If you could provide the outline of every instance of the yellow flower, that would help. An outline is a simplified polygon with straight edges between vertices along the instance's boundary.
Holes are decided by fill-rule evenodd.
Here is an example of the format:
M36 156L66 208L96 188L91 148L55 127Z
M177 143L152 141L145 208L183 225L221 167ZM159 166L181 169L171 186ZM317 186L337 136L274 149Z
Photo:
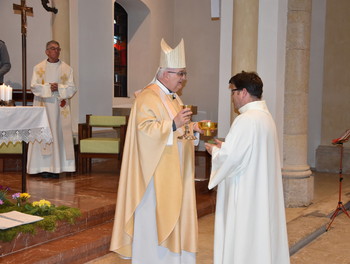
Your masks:
M42 207L40 208L46 207L50 207L51 205L52 204L48 201L43 199L42 200L33 202L32 205L35 206Z
M20 199L25 200L29 199L31 196L27 193L21 193L20 195Z

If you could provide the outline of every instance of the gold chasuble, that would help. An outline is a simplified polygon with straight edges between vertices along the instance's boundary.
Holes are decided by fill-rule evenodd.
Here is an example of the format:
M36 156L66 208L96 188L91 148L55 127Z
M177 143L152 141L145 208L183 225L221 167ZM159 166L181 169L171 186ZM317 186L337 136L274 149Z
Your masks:
M194 146L192 140L179 140L178 136L183 135L183 128L178 129L172 133L173 119L181 109L182 101L177 95L175 100L168 96L157 84L151 84L142 90L137 96L131 111L129 119L120 177L114 225L110 250L118 253L123 256L132 257L132 246L134 231L134 217L136 209L142 199L148 185L153 177L156 200L156 214L158 241L158 245L168 248L172 252L178 253L182 251L197 252L197 235L198 231L194 179ZM171 132L173 137L172 145L167 142Z

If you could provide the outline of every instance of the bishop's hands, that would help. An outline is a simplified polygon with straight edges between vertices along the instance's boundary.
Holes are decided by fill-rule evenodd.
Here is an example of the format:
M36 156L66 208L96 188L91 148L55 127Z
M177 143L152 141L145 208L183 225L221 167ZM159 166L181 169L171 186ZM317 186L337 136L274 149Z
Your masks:
M190 122L192 114L190 108L184 108L186 109L182 109L175 117L174 120L176 127L177 128L181 127Z
M212 151L214 147L222 148L221 147L222 145L222 141L218 140L219 139L213 139L215 140L215 144L205 143L205 147L209 154L212 154Z
M200 128L198 122L195 122L193 126L193 130L200 133L200 134L204 134L205 131ZM201 122L211 122L211 120L200 120L202 121L198 121ZM212 132L214 132L213 130Z

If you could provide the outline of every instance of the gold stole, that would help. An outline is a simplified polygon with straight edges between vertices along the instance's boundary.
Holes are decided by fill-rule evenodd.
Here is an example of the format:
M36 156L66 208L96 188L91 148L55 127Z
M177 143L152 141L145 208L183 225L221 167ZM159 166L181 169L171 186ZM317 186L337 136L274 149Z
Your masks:
M65 148L66 160L74 160L74 146L72 134L70 108L68 103L68 99L60 100L60 104L59 109L62 128L63 137L63 141ZM60 79L57 83L65 85L68 80L67 74L63 68L63 62L61 62L59 66L59 73ZM52 155L52 144L42 144L42 155ZM45 79L46 69L47 62L45 60L45 71L40 67L37 73L41 79L42 85L46 84L45 83ZM59 144L58 142L55 143Z

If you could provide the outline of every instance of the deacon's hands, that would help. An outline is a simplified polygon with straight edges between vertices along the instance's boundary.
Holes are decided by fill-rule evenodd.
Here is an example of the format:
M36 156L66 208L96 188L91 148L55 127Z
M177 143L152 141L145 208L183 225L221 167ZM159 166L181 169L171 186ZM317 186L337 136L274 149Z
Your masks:
M221 147L222 145L222 141L218 140L219 139L213 139L215 140L215 144L205 143L205 147L209 154L212 154L212 151L214 147L222 148Z
M187 123L189 124L192 113L190 109L191 108L184 108L186 109L182 109L175 117L174 120L176 127L177 128L181 127Z
M58 91L58 84L56 83L50 83L50 87L52 92L57 91Z

